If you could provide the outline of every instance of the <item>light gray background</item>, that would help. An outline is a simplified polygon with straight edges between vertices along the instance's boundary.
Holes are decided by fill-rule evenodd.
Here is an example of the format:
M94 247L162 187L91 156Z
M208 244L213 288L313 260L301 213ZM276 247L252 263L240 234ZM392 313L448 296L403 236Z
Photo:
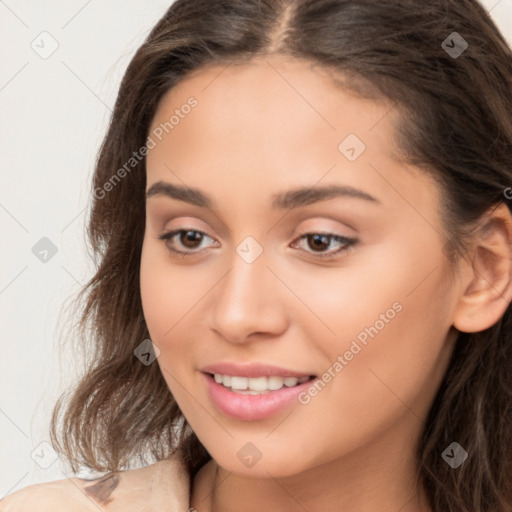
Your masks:
M56 0L52 1L22 0L0 0L0 226L1 230L0 303L3 337L1 341L0 374L0 497L31 484L65 477L60 461L52 462L52 450L43 442L48 441L47 427L53 403L69 381L76 375L79 361L74 363L69 353L61 353L57 342L64 317L61 312L64 305L92 275L93 269L85 248L84 233L90 182L94 161L112 109L121 77L131 57L151 28L173 1L169 0ZM512 46L512 0L483 0L484 4ZM57 253L45 262L40 261L31 249L43 237L50 239L57 248ZM42 58L32 47L32 43L40 54L51 49L51 44L58 44L57 50L47 58ZM39 35L46 30L51 36Z

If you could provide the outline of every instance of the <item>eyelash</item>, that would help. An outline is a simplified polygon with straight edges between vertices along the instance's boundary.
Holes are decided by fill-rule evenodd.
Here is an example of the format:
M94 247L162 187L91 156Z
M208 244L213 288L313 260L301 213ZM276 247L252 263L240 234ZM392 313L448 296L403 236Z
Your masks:
M300 241L314 235L320 235L328 237L330 241L334 241L345 244L341 248L333 252L326 253L322 253L311 251L305 251L319 258L333 258L336 256L349 251L357 244L358 240L356 239L330 233L318 232L310 232L299 236L296 240ZM167 242L177 235L188 232L200 233L200 234L210 238L207 234L201 231L193 229L180 229L171 231L158 235L158 239ZM179 256L184 257L197 255L201 251L180 251L172 248L166 243L168 250Z

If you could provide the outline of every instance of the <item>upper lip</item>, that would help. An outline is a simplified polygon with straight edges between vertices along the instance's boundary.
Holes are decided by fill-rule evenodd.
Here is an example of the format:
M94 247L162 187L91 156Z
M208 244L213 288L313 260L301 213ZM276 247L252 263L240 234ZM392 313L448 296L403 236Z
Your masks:
M271 365L257 363L245 364L237 364L229 362L222 362L202 367L201 371L205 373L226 375L233 376L238 376L251 378L275 376L288 377L295 377L299 378L314 375L311 373L306 373L278 367Z

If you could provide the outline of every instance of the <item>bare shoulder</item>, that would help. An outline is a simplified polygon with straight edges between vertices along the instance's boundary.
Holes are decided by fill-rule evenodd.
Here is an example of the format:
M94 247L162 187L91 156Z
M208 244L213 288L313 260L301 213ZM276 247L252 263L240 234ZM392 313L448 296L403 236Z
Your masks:
M171 512L177 510L187 510L189 506L189 478L181 461L174 458L164 460L142 468L110 473L100 478L89 480L75 477L57 480L51 482L30 485L9 495L0 501L0 512L54 512L62 509L68 512L96 512L100 511L111 512Z
M81 511L86 512L94 510L97 512L97 508L87 497L84 488L89 481L75 477L39 484L30 485L9 495L0 501L0 512L49 512L53 510L59 510L62 506L69 512Z

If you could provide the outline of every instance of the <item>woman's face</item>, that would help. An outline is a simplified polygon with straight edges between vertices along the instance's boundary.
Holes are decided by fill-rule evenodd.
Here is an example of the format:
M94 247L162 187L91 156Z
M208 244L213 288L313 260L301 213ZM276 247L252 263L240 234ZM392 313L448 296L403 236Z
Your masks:
M154 145L147 157L147 211L141 266L141 290L144 313L152 340L161 352L157 360L168 385L190 425L213 458L227 470L254 476L286 476L357 453L359 463L368 464L360 455L370 446L401 447L409 455L446 368L453 345L452 321L458 290L442 248L439 188L429 176L396 160L393 123L400 115L389 104L360 99L332 84L327 75L304 62L274 57L245 65L211 66L189 76L163 98L150 129ZM317 376L299 387L268 391L261 396L234 392L204 373L205 368L226 363L243 368L217 367L220 374L242 377L247 366L258 364L277 367L273 379L260 379L266 373L257 367L252 380L234 379L235 386L282 385L280 374ZM175 230L185 230L163 241L158 236Z

